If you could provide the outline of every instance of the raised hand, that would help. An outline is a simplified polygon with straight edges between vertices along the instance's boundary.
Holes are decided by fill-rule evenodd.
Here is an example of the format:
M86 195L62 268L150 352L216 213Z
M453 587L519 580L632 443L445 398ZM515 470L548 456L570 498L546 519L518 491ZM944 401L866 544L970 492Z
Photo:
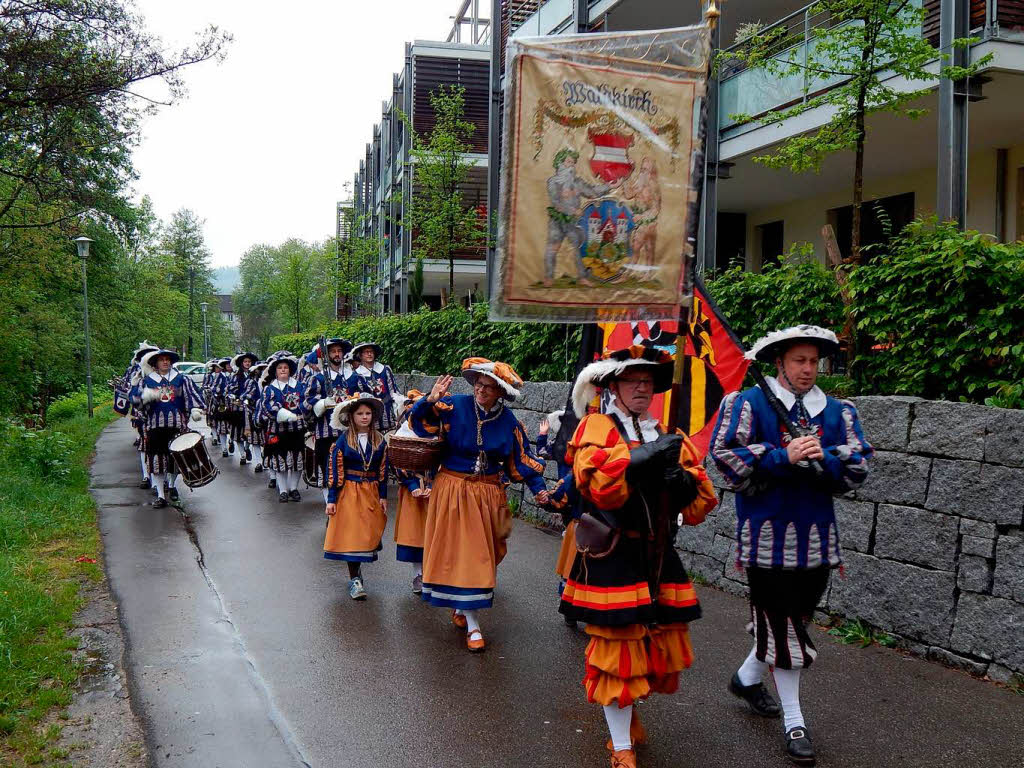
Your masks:
M427 398L429 403L435 403L440 399L446 395L453 382L453 377L449 375L441 375L435 382Z

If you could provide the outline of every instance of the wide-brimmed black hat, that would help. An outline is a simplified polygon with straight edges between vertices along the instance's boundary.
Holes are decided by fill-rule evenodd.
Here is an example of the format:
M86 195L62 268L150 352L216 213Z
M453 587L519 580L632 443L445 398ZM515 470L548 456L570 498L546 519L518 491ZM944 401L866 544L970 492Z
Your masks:
M268 361L267 367L263 374L260 383L265 386L276 379L276 369L278 364L283 362L288 364L289 368L289 375L294 376L298 368L298 362L296 358L290 355L286 356L275 357Z

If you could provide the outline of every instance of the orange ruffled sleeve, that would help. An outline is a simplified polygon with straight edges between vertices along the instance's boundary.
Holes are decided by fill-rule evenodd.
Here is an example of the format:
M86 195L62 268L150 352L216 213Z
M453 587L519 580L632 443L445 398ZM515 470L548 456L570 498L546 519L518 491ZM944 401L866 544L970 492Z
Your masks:
M574 479L577 491L600 510L613 510L622 507L630 494L625 474L630 462L629 447L619 434L612 419L604 414L590 414L583 418L567 447L566 460L572 464Z

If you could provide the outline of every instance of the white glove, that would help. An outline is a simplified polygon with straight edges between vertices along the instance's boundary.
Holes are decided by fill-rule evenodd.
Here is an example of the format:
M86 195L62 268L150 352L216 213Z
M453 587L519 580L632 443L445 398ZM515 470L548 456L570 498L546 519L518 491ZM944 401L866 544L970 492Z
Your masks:
M159 400L160 398L160 392L153 388L145 387L142 392L141 399L143 403L147 403Z
M329 402L330 398L326 398L328 399L323 399L316 402L313 407L314 413L318 418L322 417L326 409L329 407L330 403Z
M298 421L298 416L289 410L281 407L277 414L277 423L283 423Z
M197 422L201 420L203 412L200 408L195 407L191 409L191 417L192 421L196 421Z
M337 399L331 395L323 400L327 408L334 408L338 403Z

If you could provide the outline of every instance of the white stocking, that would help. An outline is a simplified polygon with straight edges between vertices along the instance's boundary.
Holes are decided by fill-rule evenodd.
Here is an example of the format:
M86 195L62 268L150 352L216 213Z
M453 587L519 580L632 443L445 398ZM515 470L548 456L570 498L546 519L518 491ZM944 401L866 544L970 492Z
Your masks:
M411 563L414 578L422 575L422 563L415 563Z
M151 474L152 483L156 487L159 498L164 499L165 497L164 483L165 479L165 474L155 472Z
M799 698L800 676L801 669L794 669L790 670L774 668L772 672L783 710L784 720L784 730L788 731L795 727L801 727L805 725L801 710Z
M754 685L761 682L763 674L768 669L768 665L764 662L759 661L756 657L756 643L739 669L737 673L741 685L746 686Z
M149 479L150 475L146 459L145 453L140 453L139 455L142 471L143 479Z
M297 491L300 477L300 473L296 470L287 470L287 485L289 491Z
M467 633L480 629L480 626L476 610L463 610L462 613L465 617L467 621Z
M175 487L178 476L178 474L174 473L168 473L168 485L169 489Z
M630 727L633 709L632 705L621 708L614 702L603 707L605 716L612 742L614 751L631 749Z
M251 448L255 464L262 464L262 454L260 446L256 445L252 445Z

